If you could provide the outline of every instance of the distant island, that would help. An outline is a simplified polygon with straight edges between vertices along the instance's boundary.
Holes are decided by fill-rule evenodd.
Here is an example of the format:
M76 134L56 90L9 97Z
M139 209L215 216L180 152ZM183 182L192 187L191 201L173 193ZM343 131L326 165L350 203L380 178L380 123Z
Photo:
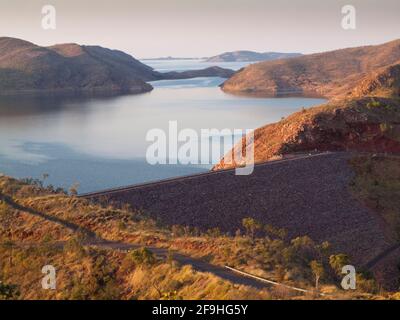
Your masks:
M179 72L175 72L175 71L163 73L162 76L165 79L186 79L200 77L214 77L229 78L234 75L235 71L234 71L230 69L222 68L217 66L213 66L204 69L196 70L191 70Z
M234 74L233 70L216 67L206 68L202 70L189 70L181 72L174 72L162 73L157 71L122 51L109 49L98 46L79 45L74 43L62 44L46 47L42 47L24 40L7 37L0 37L0 95L17 94L43 94L56 93L115 94L134 94L148 92L154 88L147 81L178 79L185 79L199 77L230 77Z
M292 53L270 52L266 52L262 53L251 51L245 51L244 50L240 51L226 52L209 58L204 61L209 62L243 62L262 61L275 60L279 59L283 59L301 56L301 53Z
M164 61L181 60L196 60L207 59L207 57L178 57L166 56L168 57L164 57L148 58L143 58L139 60L144 61L155 61L153 60Z

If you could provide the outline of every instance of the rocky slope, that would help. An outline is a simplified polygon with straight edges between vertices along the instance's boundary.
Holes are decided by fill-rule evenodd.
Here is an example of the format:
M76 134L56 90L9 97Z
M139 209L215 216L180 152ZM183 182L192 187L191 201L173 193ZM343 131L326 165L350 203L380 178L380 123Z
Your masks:
M379 96L395 98L400 98L400 63L395 65L391 65L387 67L381 68L370 74L362 79L358 85L351 91L350 96L356 97L373 96Z
M155 80L157 76L152 69L130 56L120 51L108 49L96 46L82 46L74 44L66 44L49 47L41 47L23 40L2 37L0 41L0 93L28 91L94 91L127 92L137 93L149 91L153 88L144 81Z
M395 64L400 62L400 39L380 45L360 47L337 50L329 52L307 55L290 59L263 62L251 65L238 72L224 83L222 87L224 91L234 93L268 95L278 95L293 94L297 95L322 96L331 98L346 95L354 87L354 83L360 81L369 73L375 71L379 68Z
M235 51L233 52L227 52L211 57L206 60L208 62L243 62L260 61L264 61L282 59L295 57L303 55L299 53L292 53L270 52L266 52L262 53L251 51Z
M366 75L354 74L348 76L354 79L361 77L357 82L346 83L346 92L333 97L329 103L295 113L287 118L277 123L267 125L254 131L254 139L247 149L254 148L255 162L261 162L299 152L351 150L371 152L379 152L400 153L400 64L391 64L375 69ZM236 145L213 169L217 170L236 166L234 159L239 159L240 148ZM393 57L382 53L386 58L381 61L395 60L400 50L400 40L384 45L386 51L392 53ZM361 49L363 53L366 50L376 50L375 46ZM317 90L328 87L321 85ZM372 57L368 60L376 60L376 57ZM354 67L359 69L358 64Z
M246 150L254 149L254 156L255 162L262 162L291 154L318 151L342 151L349 150L371 152L383 152L400 153L400 104L398 100L383 98L366 97L361 99L352 99L341 101L331 102L327 104L298 112L279 122L262 127L254 131L254 139ZM240 159L238 146L235 146L234 150L226 155L214 168L214 170L231 168L236 166L235 159Z

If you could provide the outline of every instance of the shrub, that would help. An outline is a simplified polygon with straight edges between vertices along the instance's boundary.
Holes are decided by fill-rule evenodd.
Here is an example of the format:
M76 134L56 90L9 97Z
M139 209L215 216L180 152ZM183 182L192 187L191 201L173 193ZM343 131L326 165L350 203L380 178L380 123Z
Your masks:
M172 291L168 292L163 292L161 296L160 300L179 300L183 299L177 294L177 291Z
M123 221L119 221L118 224L118 229L122 231L127 229L127 226L125 222Z
M13 300L18 298L19 294L18 290L16 285L12 285L4 284L0 281L0 300Z
M273 237L276 237L283 240L287 237L287 230L286 230L283 228L277 228L271 225L267 225L265 226L265 230L267 234Z
M9 206L5 202L0 200L0 217L8 217L10 215L11 211Z
M72 238L65 243L64 247L64 251L67 252L75 254L80 257L83 257L86 253L84 246L83 247L82 243L79 238L75 237L76 238Z
M370 109L377 108L381 106L381 103L379 101L373 100L367 103L367 107Z
M246 231L247 235L254 239L255 235L256 232L262 229L262 224L258 221L252 218L245 218L242 220L242 224Z
M207 230L207 234L208 236L216 238L221 236L221 232L219 228L217 227L210 229Z
M343 266L348 265L349 263L349 258L347 255L343 254L338 254L336 255L331 255L329 258L329 263L331 267L336 273L337 275L341 275L342 270Z
M173 236L180 237L185 235L185 231L183 226L179 225L173 225L171 228L171 233L172 231Z
M140 266L150 266L155 264L156 263L156 259L153 253L148 249L144 247L143 248L134 250L130 253L131 258L135 265Z
M359 291L371 293L377 293L378 291L378 286L374 278L373 277L372 273L368 272L361 272L356 274L356 282L357 288Z
M76 195L78 194L79 184L80 183L74 183L69 189L70 196L71 195Z

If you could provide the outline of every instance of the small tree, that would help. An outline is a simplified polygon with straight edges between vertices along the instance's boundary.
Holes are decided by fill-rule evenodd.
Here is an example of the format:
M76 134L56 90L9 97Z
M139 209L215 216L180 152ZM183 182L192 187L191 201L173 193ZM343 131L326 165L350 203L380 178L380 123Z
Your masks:
M183 226L179 225L174 225L171 227L171 231L173 235L173 236L177 237L181 237L185 235L185 230Z
M78 193L79 185L80 187L79 183L74 183L69 189L70 196L71 195L77 195Z
M17 286L4 284L0 281L0 300L13 300L17 299L20 293L19 292L17 288Z
M217 227L213 228L207 230L207 235L213 238L217 238L221 236L221 232L219 228Z
M349 258L347 255L343 254L338 254L336 255L331 255L329 258L329 263L332 268L336 273L337 275L341 275L342 267L349 264Z
M286 229L282 228L277 228L269 224L265 226L265 230L267 234L268 235L272 235L270 236L276 237L283 240L286 238L288 233Z
M0 217L3 216L8 216L6 215L10 214L11 210L9 210L9 208L6 202L5 202L1 200L0 201Z
M319 281L324 275L324 268L322 264L315 260L312 260L310 264L311 270L315 278L315 287L318 292L319 285Z
M153 265L156 261L156 259L153 253L148 249L144 247L143 248L134 250L131 253L131 257L135 265L141 266L145 265L148 266Z
M14 253L13 250L15 246L15 243L13 241L9 240L8 240L4 242L3 241L2 245L5 249L10 250L9 262L10 266L13 266L13 257Z
M262 229L262 224L256 220L252 218L245 218L242 220L242 224L246 231L247 235L254 239L255 235L256 232Z
M170 249L168 249L166 260L169 265L170 263L171 267L174 263L174 254L172 250Z
M64 246L64 251L75 255L78 257L82 258L85 256L86 252L82 239L79 233L78 234L78 235L73 237L66 242Z

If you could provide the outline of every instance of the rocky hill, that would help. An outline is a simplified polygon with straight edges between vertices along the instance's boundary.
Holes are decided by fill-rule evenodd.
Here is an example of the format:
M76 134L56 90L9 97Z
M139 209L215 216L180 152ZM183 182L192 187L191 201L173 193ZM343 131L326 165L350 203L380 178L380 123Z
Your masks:
M400 193L399 177L400 129L400 40L382 45L347 49L273 62L266 62L250 66L237 73L222 86L225 91L234 92L278 95L283 94L320 95L331 98L328 103L315 107L301 110L278 122L256 129L249 146L245 146L245 138L229 152L224 157L212 170L219 170L240 166L234 159L242 159L240 152L254 150L255 163L259 163L280 159L293 159L312 153L320 154L325 151L351 151L362 155L357 159L349 160L355 172L355 179L346 186L339 189L342 198L352 189L352 194L382 220L379 224L386 226L385 237L392 239L392 245L367 264L387 285L397 283L398 273L396 267L400 254L399 244L400 220L397 200ZM315 162L312 174L319 175L317 182L320 187L318 198L326 190L322 185L327 176ZM302 170L290 173L291 180L287 185L297 184ZM342 169L338 169L330 180L330 184L335 184L334 180L342 174ZM299 215L306 214L318 206L313 203L309 209L300 211ZM285 201L298 196L298 192L285 196ZM307 177L301 177L300 181L305 183L303 187L308 186ZM313 222L313 228L320 223L319 218ZM378 158L387 154L394 159ZM277 218L281 213L277 213L273 218ZM357 241L361 241L360 236L356 236ZM272 199L268 196L268 205ZM358 249L353 253L360 254Z
M153 88L144 82L158 78L153 70L132 57L120 51L108 49L96 46L82 46L75 44L66 44L49 47L41 47L29 42L17 39L2 37L0 41L0 93L18 92L25 91L94 91L127 92L137 93L149 91Z
M290 58L295 57L303 55L299 53L292 53L270 52L266 52L262 53L251 51L246 51L242 51L226 52L209 58L205 61L210 62L245 62L260 61L264 61L282 59Z
M302 110L277 123L267 125L254 131L254 139L247 149L254 148L255 162L262 162L286 156L295 153L322 151L342 151L349 150L369 152L383 152L400 153L400 102L394 99L366 97L366 98L331 102L321 106ZM236 166L235 159L240 159L238 153L240 149L236 146L233 151L228 153L213 170L230 168Z
M381 68L400 62L400 39L380 45L360 47L337 50L329 52L307 55L284 60L268 61L251 65L239 71L222 85L224 91L232 93L268 95L272 96L289 94L293 95L323 96L330 98L346 95L354 87L354 83L360 81L369 73Z
M74 44L62 44L49 47L41 47L26 41L12 38L2 37L0 41L0 94L50 92L54 93L58 92L113 93L139 93L151 91L153 87L145 81L172 79L184 79L198 77L222 77L227 78L233 75L234 71L217 67L212 67L199 70L190 70L182 72L175 72L161 73L142 63L126 53L97 46L89 46Z
M400 57L400 41L394 41L384 45L342 50L314 56L317 62L334 55L338 56L346 67L339 70L333 69L329 72L324 71L328 80L324 83L309 82L314 88L314 92L323 92L333 94L331 101L321 106L303 110L293 114L277 123L267 125L255 130L254 139L248 149L254 147L255 157L255 162L262 162L300 152L349 150L369 152L394 153L400 153L400 64L390 63ZM228 153L213 170L237 166L233 159L239 159L238 155L239 149L237 145L233 151ZM304 70L305 75L311 78L321 76L320 72L327 63L327 59L319 71L310 65L310 70ZM270 73L265 74L263 79L268 82L272 77L279 78L287 77L284 67L280 74ZM349 58L350 63L342 60L345 54L349 57L355 51L363 57L362 61L355 62L355 56ZM343 82L333 87L333 83L340 83L339 79L330 82L334 73L336 77L338 72L343 74ZM299 80L295 76L286 78L287 83ZM242 75L240 71L227 82ZM371 56L364 56L367 51L376 54ZM343 69L356 71L352 75ZM373 69L367 73L358 71ZM385 63L389 65L377 67Z

